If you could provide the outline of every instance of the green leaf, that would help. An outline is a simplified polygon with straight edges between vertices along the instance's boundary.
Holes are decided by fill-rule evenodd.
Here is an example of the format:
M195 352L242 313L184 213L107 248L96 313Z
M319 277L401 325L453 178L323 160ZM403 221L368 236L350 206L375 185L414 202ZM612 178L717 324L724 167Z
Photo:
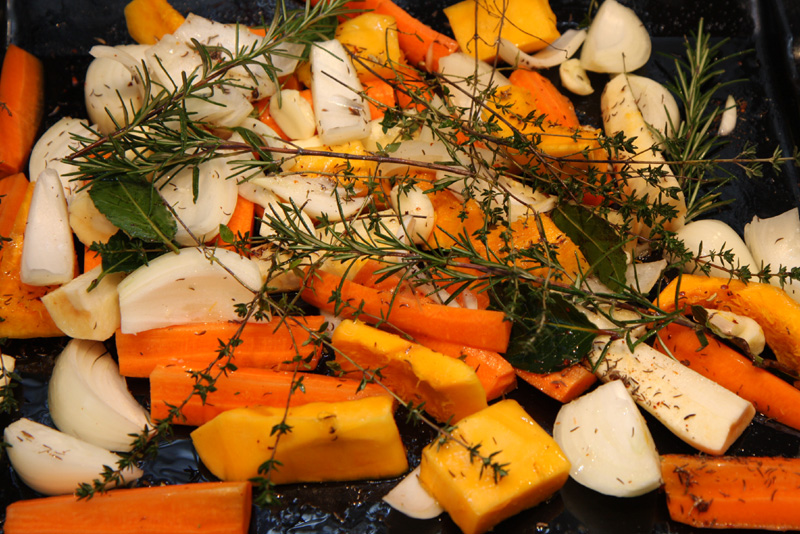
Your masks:
M553 372L580 361L590 352L597 328L573 305L559 294L534 290L528 284L514 288L519 292L516 298L514 314L515 319L511 334L511 342L505 357L516 368L539 373Z
M166 253L169 249L159 244L147 243L139 239L130 237L120 230L110 238L106 244L94 242L89 248L93 251L99 253L102 258L103 275L118 272L131 272L158 256Z
M133 179L117 178L112 180L95 180L89 192L90 196L98 210L129 236L148 242L159 242L169 243L176 234L177 224L157 191L151 183L143 179Z
M226 225L220 223L219 230L219 235L221 239L224 243L231 244L236 240L236 237L231 229Z
M553 211L552 218L557 227L565 233L583 253L590 265L594 274L607 286L614 291L621 291L625 286L627 261L622 247L623 242L620 236L612 226L605 220L595 215L589 210L578 206L568 205L561 205Z

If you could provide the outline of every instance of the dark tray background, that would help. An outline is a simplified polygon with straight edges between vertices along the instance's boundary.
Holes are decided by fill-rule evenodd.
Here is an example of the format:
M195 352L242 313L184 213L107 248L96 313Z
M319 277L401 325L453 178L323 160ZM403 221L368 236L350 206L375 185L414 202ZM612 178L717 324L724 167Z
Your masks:
M731 144L722 155L735 155L747 139L757 143L760 155L769 156L777 145L789 153L800 136L800 79L794 51L796 36L800 35L800 2L772 0L631 0L622 2L634 8L651 32L656 53L641 73L666 82L673 71L671 54L683 55L683 37L696 30L699 18L705 18L707 30L715 37L730 37L725 53L753 49L751 53L727 64L723 79L743 81L717 95L722 102L729 92L746 104L746 112L740 116ZM46 69L48 126L64 115L84 117L82 79L89 62L88 49L99 43L116 44L130 42L121 11L128 0L10 0L1 6L4 42L17 44L42 58ZM280 487L284 505L275 510L255 510L251 533L378 532L458 533L458 529L446 515L427 521L412 521L379 501L397 481L328 484L303 484ZM635 499L618 499L600 495L570 480L554 498L499 525L495 532L580 533L690 533L698 530L669 521L663 495L657 491ZM753 215L772 216L798 205L798 172L792 167L778 177L767 168L765 180L741 180L725 190L725 197L736 199L736 203L713 214L740 231ZM65 340L10 342L4 351L20 356L18 367L25 377L20 393L22 415L48 423L45 381L54 356ZM209 475L199 465L183 430L178 428L178 440L163 447L160 457L146 466L145 484L206 480ZM800 433L759 418L730 449L731 454L800 456ZM190 11L221 21L254 24L269 18L276 4L271 0L174 0L173 5L184 14ZM549 430L560 405L522 382L510 396L520 401L536 420ZM8 502L38 496L19 482L4 457L0 462L0 520ZM415 16L442 31L450 32L441 9L454 0L413 1L397 1ZM583 122L600 127L598 101L606 76L591 74L596 93L588 97L571 96ZM551 0L561 26L574 26L583 19L587 0ZM431 438L431 432L405 424L403 412L397 417L414 465L421 449ZM647 415L648 422L660 452L694 452ZM146 396L146 382L130 381L133 392ZM1 416L0 429L10 422L11 416Z

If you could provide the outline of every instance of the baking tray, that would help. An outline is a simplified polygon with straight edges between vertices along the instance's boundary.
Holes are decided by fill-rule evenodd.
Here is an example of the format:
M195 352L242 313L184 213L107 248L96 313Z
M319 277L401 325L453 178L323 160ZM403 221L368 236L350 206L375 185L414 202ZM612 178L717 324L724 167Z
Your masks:
M757 144L759 155L769 156L777 145L789 154L800 136L800 80L798 72L800 53L800 3L795 1L721 0L631 0L622 2L635 9L651 33L655 52L642 74L667 82L673 71L673 55L683 53L683 38L695 30L701 17L710 35L729 39L722 52L751 51L726 65L723 80L742 80L719 95L720 104L729 92L745 105L730 144L721 155L735 155L748 140ZM1 8L4 42L17 44L44 60L46 76L46 125L66 115L84 117L82 80L89 62L88 49L99 43L117 44L129 42L122 13L126 0L8 0ZM279 507L254 511L250 534L279 533L456 533L460 531L446 515L425 522L409 519L379 501L397 480L375 482L289 485L278 488L283 500ZM553 498L500 524L494 531L521 533L691 533L699 530L669 521L664 495L657 491L632 499L611 498L595 493L570 480ZM737 201L713 214L739 230L755 215L768 218L798 205L798 170L787 166L779 176L767 167L763 180L741 179L726 189L723 196ZM9 342L4 351L21 356L17 365L24 378L20 391L21 415L50 424L46 403L46 378L64 339ZM210 476L199 464L184 431L179 426L176 440L162 447L158 460L146 464L143 484L180 483L208 480ZM800 433L759 417L730 449L731 454L800 456ZM171 3L183 13L194 12L219 21L255 24L270 18L275 2L256 0L175 0ZM560 405L522 382L512 394L544 428L551 428ZM0 520L8 503L38 496L18 481L5 458L0 461ZM413 15L441 31L450 32L442 10L451 0L413 1L398 1ZM584 123L600 126L598 99L606 76L591 74L596 93L588 97L572 97ZM412 463L416 464L421 448L433 437L431 431L406 424L402 410L397 417ZM561 26L573 27L584 18L588 0L551 0ZM666 431L660 424L645 416L661 453L693 453L692 449ZM146 382L135 380L129 383L136 394L146 398ZM0 428L12 421L12 416L0 416Z

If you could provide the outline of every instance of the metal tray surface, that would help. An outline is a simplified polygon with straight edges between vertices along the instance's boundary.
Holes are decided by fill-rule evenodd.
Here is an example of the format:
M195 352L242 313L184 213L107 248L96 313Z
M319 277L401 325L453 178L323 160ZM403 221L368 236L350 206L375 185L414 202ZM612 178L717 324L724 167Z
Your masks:
M800 42L800 2L773 0L622 0L636 10L652 34L655 54L641 72L660 81L670 81L674 55L683 53L683 37L695 31L701 18L714 38L729 38L723 53L749 50L748 54L726 64L723 80L741 80L717 96L721 104L729 92L745 105L731 142L722 155L735 155L747 141L756 143L760 155L769 156L777 145L790 154L800 136ZM0 5L5 43L15 43L40 57L45 62L47 90L46 124L52 124L64 115L84 117L82 81L89 62L88 49L96 43L116 44L129 42L122 11L128 0L10 0ZM290 485L279 488L283 504L277 508L254 510L250 534L295 533L456 533L460 531L446 515L427 521L411 520L379 501L397 480L374 482ZM571 481L549 501L509 519L494 529L500 533L629 533L686 534L701 531L669 521L664 495L659 490L631 500L602 496ZM764 180L739 179L723 193L736 202L711 215L731 224L740 232L753 215L772 216L798 205L798 170L787 167L780 176L766 168ZM20 415L50 424L46 403L46 381L54 357L66 341L58 339L9 342L3 350L20 356L18 367L23 376ZM176 441L162 447L159 458L145 466L144 484L181 483L212 479L199 463L184 429L178 428ZM731 455L800 456L800 433L759 417L731 448ZM173 5L183 13L192 12L220 21L253 24L269 19L276 3L272 0L173 0ZM560 405L522 382L512 394L541 425L550 429ZM0 520L8 503L39 496L19 481L5 458L0 459ZM411 14L443 32L450 32L441 9L454 0L398 0ZM598 98L606 77L591 74L596 93L588 97L572 97L584 123L600 126ZM550 0L562 27L574 27L583 19L589 0ZM413 465L433 433L406 423L402 410L397 417ZM646 415L660 453L694 452ZM132 380L131 389L142 399L146 399L146 381ZM12 415L0 416L0 429L12 421Z

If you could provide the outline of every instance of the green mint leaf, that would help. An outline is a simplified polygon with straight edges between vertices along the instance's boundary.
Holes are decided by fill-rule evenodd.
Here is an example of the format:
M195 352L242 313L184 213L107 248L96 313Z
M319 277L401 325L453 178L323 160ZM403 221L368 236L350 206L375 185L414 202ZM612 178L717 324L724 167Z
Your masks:
M101 276L116 272L131 272L158 256L168 252L167 248L159 244L148 243L136 238L131 238L124 231L119 231L110 238L107 243L93 243L89 249L100 254L102 258L102 266L103 272Z
M616 230L605 220L593 214L590 210L577 206L564 204L558 207L552 213L553 222L568 236L583 253L592 268L592 272L607 286L614 291L622 291L625 286L627 261L622 246L623 242Z
M98 210L129 236L148 242L159 242L170 243L177 230L176 222L167 208L162 198L151 183L142 178L132 179L118 178L111 180L95 180L89 192L90 196Z

